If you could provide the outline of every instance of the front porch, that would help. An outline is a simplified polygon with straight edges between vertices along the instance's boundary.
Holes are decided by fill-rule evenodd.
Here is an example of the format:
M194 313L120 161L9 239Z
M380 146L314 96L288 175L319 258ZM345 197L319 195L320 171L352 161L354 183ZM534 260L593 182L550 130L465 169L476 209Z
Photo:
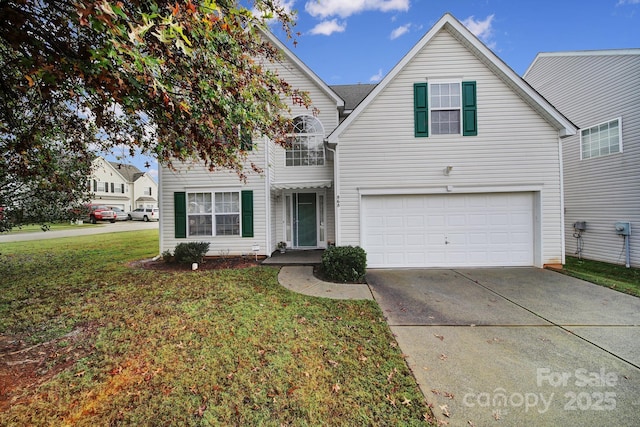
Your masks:
M261 264L268 265L277 265L281 266L286 265L318 265L321 263L321 259L324 249L318 249L314 250L287 250L284 254L277 251L272 254L271 257L265 259Z

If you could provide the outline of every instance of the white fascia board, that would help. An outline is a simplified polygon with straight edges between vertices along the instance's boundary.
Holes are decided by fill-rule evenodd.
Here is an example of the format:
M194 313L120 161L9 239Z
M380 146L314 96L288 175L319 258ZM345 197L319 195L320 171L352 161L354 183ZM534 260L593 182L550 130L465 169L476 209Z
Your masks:
M488 64L496 73L501 74L506 82L522 97L529 100L535 109L558 130L560 137L574 135L577 131L577 127L552 106L547 100L538 93L503 61L488 48L459 21L448 12L435 24L383 79L374 89L354 110L328 137L329 143L338 143L340 136L358 116L386 86L431 40L438 32L447 26L457 38L480 56L485 58Z

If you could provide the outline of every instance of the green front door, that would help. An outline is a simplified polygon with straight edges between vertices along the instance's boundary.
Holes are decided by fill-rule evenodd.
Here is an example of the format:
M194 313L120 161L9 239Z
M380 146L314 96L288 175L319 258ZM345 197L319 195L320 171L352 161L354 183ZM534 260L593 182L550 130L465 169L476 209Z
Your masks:
M294 207L295 213L295 228L297 240L294 245L298 247L317 247L317 218L316 197L316 193L299 193L293 196L295 201Z

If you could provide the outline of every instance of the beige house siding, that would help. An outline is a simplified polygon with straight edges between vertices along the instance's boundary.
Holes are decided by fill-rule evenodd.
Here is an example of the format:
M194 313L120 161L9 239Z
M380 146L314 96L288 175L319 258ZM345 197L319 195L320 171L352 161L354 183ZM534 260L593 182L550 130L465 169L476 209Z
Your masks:
M110 206L118 207L127 212L139 207L158 207L158 184L146 173L140 176L134 181L130 181L115 167L109 162L101 157L94 159L92 174L90 178L90 186L89 191L94 194L91 202L103 204ZM148 199L150 196L154 200L135 202L141 197ZM145 189L151 189L151 196L144 195ZM125 165L138 172L138 169L129 165ZM108 185L108 191L104 191L104 185ZM97 190L94 190L94 179L96 183ZM124 191L121 190L124 184Z
M562 263L562 221L558 132L517 95L481 61L444 28L411 60L346 129L339 139L340 179L340 201L341 245L357 245L361 244L360 227L360 195L366 189L412 191L418 194L431 194L479 192L532 191L539 195L540 210L535 219L539 224L539 253L537 265ZM426 138L414 138L413 84L429 79L452 79L477 82L478 136L432 135ZM449 176L444 176L443 169L449 165L453 168Z
M582 235L582 257L619 264L625 264L624 239L616 234L614 227L616 221L631 221L630 253L632 266L640 267L640 101L640 48L620 51L562 52L539 55L525 75L526 80L580 128L585 129L618 118L622 120L622 140L623 152L581 160L579 134L563 141L566 250L568 255L575 255L580 244L574 235L573 223L577 221L586 221L587 230Z

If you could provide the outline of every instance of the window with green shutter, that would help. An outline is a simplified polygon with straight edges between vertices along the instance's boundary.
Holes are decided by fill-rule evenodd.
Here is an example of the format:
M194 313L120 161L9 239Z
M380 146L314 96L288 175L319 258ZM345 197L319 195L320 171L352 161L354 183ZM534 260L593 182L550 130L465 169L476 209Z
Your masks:
M429 121L428 98L428 83L414 83L414 133L415 137L429 137Z
M476 89L476 82L471 81L469 82L462 82L463 113L463 136L477 136L477 112Z
M187 220L186 197L186 192L174 192L174 226L175 238L187 238Z
M251 190L241 191L242 215L242 237L254 237L253 205L253 191Z
M426 137L430 135L453 135L474 136L478 134L477 120L476 81L461 82L434 81L426 83L414 83L414 137Z

